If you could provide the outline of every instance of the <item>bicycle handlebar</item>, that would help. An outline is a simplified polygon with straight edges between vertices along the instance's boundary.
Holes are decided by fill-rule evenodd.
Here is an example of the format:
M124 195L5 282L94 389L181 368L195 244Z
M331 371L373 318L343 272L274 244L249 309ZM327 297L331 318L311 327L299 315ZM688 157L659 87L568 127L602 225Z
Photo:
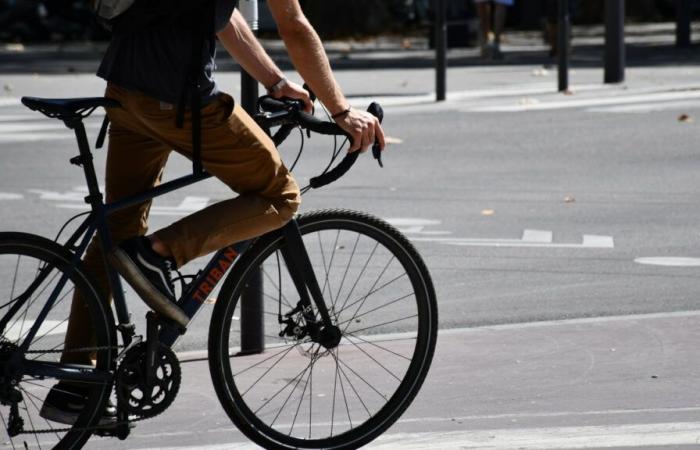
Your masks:
M303 111L303 104L300 100L286 99L279 100L268 96L262 96L258 103L260 109L266 113L257 117L258 122L264 127L269 128L280 124L281 128L273 137L276 145L280 144L297 125L318 134L337 136L346 136L352 144L352 138L343 129L333 122L323 121ZM347 155L334 168L323 174L310 179L310 186L315 189L330 184L344 175L356 162L360 152L356 151ZM378 103L372 103L367 110L381 121L383 120L383 110ZM373 154L382 167L381 152L377 141L373 146Z

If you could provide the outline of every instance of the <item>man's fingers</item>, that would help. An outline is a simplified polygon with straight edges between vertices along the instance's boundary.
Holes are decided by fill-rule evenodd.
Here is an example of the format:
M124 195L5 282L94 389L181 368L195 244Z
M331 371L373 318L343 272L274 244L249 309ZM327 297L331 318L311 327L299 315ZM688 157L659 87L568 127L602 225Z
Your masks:
M380 147L381 150L385 150L384 149L386 145L384 132L378 119L376 119L375 124L375 132L376 140L378 140Z

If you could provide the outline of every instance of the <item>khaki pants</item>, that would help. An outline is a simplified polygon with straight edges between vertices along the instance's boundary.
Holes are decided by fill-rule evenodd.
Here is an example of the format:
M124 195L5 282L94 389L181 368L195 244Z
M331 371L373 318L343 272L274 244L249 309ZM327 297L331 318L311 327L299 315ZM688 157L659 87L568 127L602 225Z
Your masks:
M240 196L207 207L155 233L171 250L178 266L231 244L256 237L281 227L293 217L300 203L299 187L282 163L273 142L241 108L227 94L220 94L202 109L202 162L205 169L232 189ZM191 159L191 123L188 110L185 117L185 125L181 130L175 126L176 108L142 94L109 84L105 96L118 100L123 107L110 109L108 113L111 122L106 172L106 202L112 202L159 185L165 164L172 149ZM108 219L114 243L146 233L150 201L114 213ZM94 335L88 314L78 294L73 299L66 339L66 350L94 345ZM108 278L103 266L101 244L94 238L83 260L85 269L95 280L104 293L110 293ZM64 353L62 360L67 363L90 364L90 355L83 352Z

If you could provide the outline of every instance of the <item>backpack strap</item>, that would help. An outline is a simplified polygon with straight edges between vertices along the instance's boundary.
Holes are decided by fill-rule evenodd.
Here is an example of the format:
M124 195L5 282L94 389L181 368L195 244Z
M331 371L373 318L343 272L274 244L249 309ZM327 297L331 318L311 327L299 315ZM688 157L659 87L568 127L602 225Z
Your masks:
M210 49L215 44L214 40L215 2L207 1L203 7L200 15L193 15L194 19L192 26L192 44L188 70L177 107L176 120L176 126L181 129L184 125L185 106L189 97L192 127L192 149L193 173L198 174L203 172L201 157L202 130L201 123L201 95L199 83L199 79L202 69L203 52L205 48L204 44L208 43Z

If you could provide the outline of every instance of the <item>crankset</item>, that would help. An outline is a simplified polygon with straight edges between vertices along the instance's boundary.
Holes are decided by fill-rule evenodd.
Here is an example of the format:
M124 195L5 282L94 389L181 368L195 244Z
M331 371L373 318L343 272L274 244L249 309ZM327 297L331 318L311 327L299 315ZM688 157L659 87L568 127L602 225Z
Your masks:
M146 418L153 417L165 411L173 402L179 390L181 379L181 369L175 353L168 347L159 343L155 349L150 370L148 366L148 350L146 342L142 342L126 352L117 370L115 388L118 404L122 408L130 415Z

